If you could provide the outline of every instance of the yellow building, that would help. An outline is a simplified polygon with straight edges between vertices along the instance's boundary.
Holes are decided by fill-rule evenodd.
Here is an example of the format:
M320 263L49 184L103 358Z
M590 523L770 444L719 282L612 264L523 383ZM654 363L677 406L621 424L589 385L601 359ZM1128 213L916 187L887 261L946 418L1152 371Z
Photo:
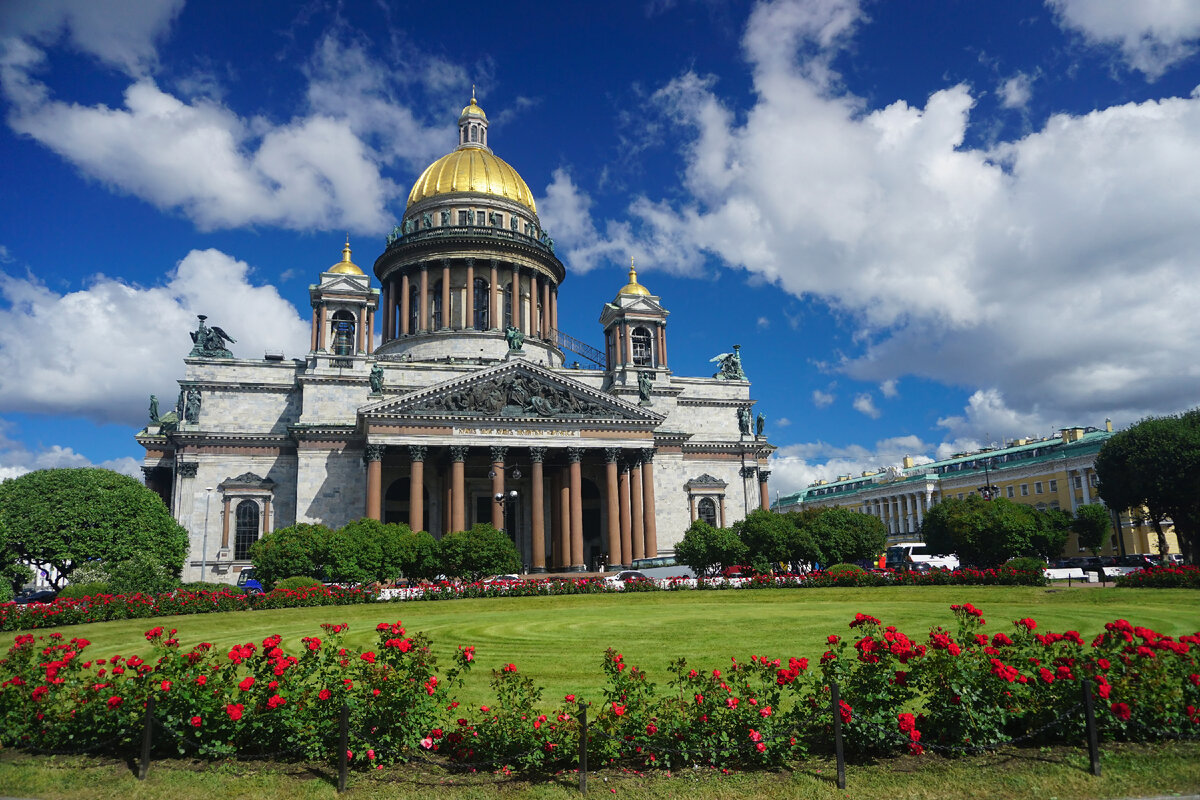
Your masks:
M1098 480L1094 467L1095 457L1106 440L1113 435L1111 422L1104 429L1073 427L1045 439L1017 439L1000 448L990 448L920 465L907 455L902 466L842 476L833 481L822 480L797 493L781 497L772 507L782 513L805 508L848 507L880 518L887 528L890 542L918 539L925 512L940 500L980 494L990 486L994 495L1043 510L1060 509L1073 514L1080 505L1102 502L1097 491ZM1158 537L1152 525L1139 514L1121 513L1120 535L1114 533L1099 553L1109 555L1128 553L1158 553ZM1173 527L1164 522L1168 552L1179 553ZM1073 533L1065 546L1064 556L1082 552Z

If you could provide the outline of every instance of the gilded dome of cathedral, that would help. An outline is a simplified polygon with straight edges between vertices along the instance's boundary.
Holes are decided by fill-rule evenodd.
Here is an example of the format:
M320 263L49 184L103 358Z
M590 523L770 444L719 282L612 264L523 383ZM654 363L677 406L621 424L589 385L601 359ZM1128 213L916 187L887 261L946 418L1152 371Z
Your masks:
M351 260L351 251L348 238L342 252L343 255L342 260L331 266L326 272L330 273L356 275L364 275L365 273L355 264Z
M520 204L536 214L536 206L533 195L528 186L514 168L493 154L487 143L488 122L485 112L477 105L473 92L470 104L464 108L458 120L460 135L459 146L453 151L429 165L413 185L407 204L408 208L425 199L451 193L468 192L495 196Z
M647 296L653 296L648 288L638 283L636 270L633 265L632 257L629 272L629 283L619 290L618 297L622 295Z

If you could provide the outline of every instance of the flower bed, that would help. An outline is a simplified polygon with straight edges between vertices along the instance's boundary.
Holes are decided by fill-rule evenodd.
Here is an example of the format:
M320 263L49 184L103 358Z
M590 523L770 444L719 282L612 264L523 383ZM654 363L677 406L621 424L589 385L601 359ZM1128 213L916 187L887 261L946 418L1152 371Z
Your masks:
M660 691L644 672L611 649L602 658L606 687L594 698L571 694L547 705L540 689L512 663L492 671L496 702L468 709L453 700L453 692L477 658L473 648L459 645L451 668L440 675L427 638L406 633L400 622L377 625L377 643L368 651L344 647L345 625L324 624L322 637L304 637L298 654L285 652L279 635L217 651L208 643L182 648L175 631L147 630L156 656L88 659L87 640L22 634L0 664L0 745L129 755L141 740L149 700L153 702L155 751L218 759L229 755L332 760L338 755L339 714L348 709L350 762L361 770L420 757L477 769L545 771L574 764L584 709L590 718L587 748L594 762L637 767L775 768L807 752L830 748L833 685L837 684L847 752L864 757L900 752L918 755L931 746L951 753L987 749L1012 741L1080 743L1084 735L1080 682L1090 680L1096 692L1099 733L1108 740L1151 740L1200 734L1200 634L1175 638L1118 619L1089 640L1076 632L1040 632L1034 619L1020 619L989 636L981 610L966 604L953 606L955 629L934 628L918 640L865 613L856 615L845 637L832 633L820 662L760 655L730 659L727 668L699 671L680 660L671 665L667 688Z
M1177 588L1200 589L1200 567L1189 565L1179 566L1153 566L1131 572L1118 578L1116 582L1117 587L1134 588Z

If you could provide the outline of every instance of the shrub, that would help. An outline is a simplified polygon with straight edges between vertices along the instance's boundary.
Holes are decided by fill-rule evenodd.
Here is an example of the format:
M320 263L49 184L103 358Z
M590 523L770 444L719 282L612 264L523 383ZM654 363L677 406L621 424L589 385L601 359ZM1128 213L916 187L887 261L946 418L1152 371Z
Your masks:
M294 591L324 585L321 580L307 576L294 576L285 578L276 583L273 589L279 591Z
M843 563L839 563L828 567L825 571L833 575L860 574L864 573L863 569L855 564Z
M1200 589L1200 567L1189 565L1181 566L1154 566L1132 572L1117 579L1116 583L1117 587L1132 588L1177 588Z
M113 594L110 585L105 582L92 582L88 583L71 583L64 587L58 594L58 598L75 599L81 599L87 597L95 597Z
M1038 558L1034 557L1020 557L1009 560L1003 567L1021 572L1031 572L1043 574L1046 567L1045 562Z

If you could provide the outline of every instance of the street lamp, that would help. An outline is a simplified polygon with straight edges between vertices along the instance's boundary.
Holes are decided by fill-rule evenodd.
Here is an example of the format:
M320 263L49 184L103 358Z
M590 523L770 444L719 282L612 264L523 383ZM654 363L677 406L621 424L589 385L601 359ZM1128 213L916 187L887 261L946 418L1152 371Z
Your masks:
M201 581L205 580L206 566L206 560L208 529L209 512L213 487L206 487L206 506L205 519L202 540L201 565Z
M1000 488L990 483L990 476L988 468L988 459L984 459L985 481L985 485L978 488L978 490L985 501L989 501L999 496Z

